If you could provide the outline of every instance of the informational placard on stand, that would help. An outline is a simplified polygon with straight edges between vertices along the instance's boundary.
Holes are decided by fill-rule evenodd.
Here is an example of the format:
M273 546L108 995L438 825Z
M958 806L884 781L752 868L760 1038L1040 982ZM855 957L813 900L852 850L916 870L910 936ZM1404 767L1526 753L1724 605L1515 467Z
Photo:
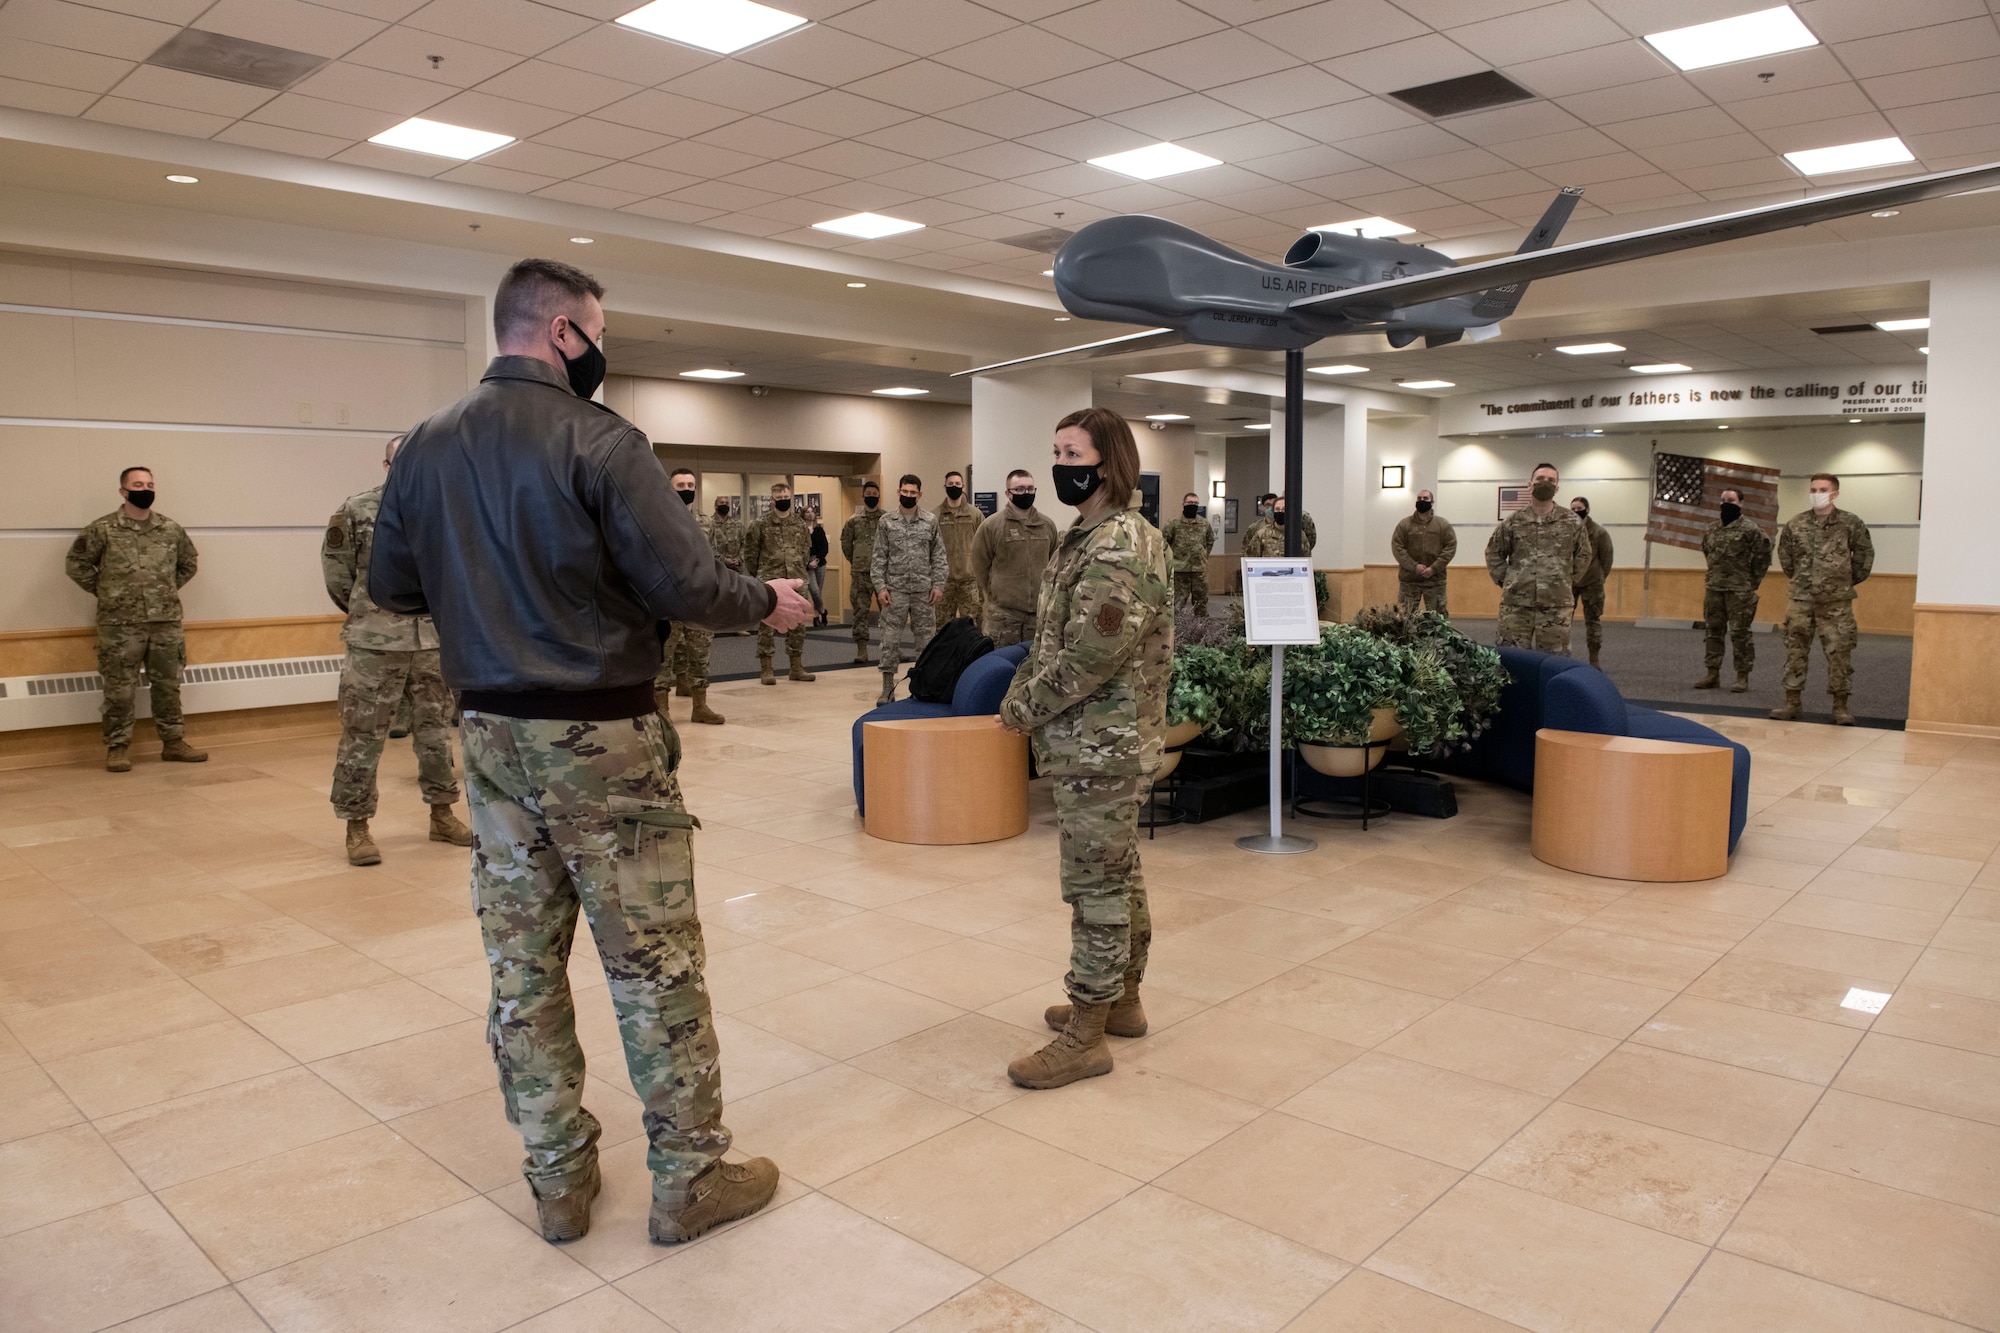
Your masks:
M1243 557L1241 561L1247 643L1259 646L1316 644L1319 640L1316 594L1309 560L1296 557Z

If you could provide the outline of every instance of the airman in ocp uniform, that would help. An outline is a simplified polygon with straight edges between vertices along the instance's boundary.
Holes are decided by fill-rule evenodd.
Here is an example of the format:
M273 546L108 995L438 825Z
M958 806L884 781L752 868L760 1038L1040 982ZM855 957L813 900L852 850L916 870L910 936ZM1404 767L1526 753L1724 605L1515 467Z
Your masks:
M876 610L876 591L872 571L873 546L878 527L884 515L880 505L881 487L870 479L862 487L863 508L852 515L842 527L840 545L847 567L849 587L849 608L853 621L856 663L868 662L870 616Z
M1245 534L1242 545L1242 555L1256 557L1281 556L1285 554L1285 497L1272 496L1269 514L1258 519ZM1310 514L1302 513L1300 518L1301 534L1301 555L1310 556L1316 547L1316 526Z
M1800 716L1812 641L1817 635L1826 658L1834 724L1851 726L1856 721L1849 707L1852 678L1852 655L1858 634L1853 608L1857 586L1871 575L1875 555L1867 525L1855 514L1838 508L1839 479L1831 473L1816 473L1808 482L1812 508L1788 520L1778 541L1778 561L1791 582L1784 633L1788 659L1784 676L1785 702L1769 715L1775 720L1793 720Z
M691 721L696 724L723 725L726 719L708 706L709 665L714 636L713 631L682 621L674 621L663 647L663 660L655 681L655 693L662 712L666 713L669 687L677 687L681 695L692 699ZM694 506L698 491L698 480L692 469L680 468L673 471L669 481L683 504ZM716 524L726 519L727 503L719 502L716 516L697 515L695 521L714 549Z
M1719 519L1703 533L1701 546L1706 562L1704 601L1705 676L1693 686L1697 689L1719 688L1726 633L1734 651L1735 681L1731 692L1747 692L1755 658L1754 625L1762 580L1769 569L1773 541L1754 521L1742 515L1741 492L1729 487L1720 493Z
M1197 616L1206 617L1208 604L1207 561L1215 540L1214 528L1201 513L1200 497L1194 491L1184 495L1181 517L1168 524L1163 534L1171 554L1174 606L1189 605Z
M935 518L946 553L949 575L937 617L941 622L967 616L977 622L981 619L980 590L972 565L972 543L985 516L965 497L965 479L961 473L954 471L946 474L944 481L946 500L935 510Z
M982 522L974 538L971 561L984 609L982 629L997 648L1034 640L1036 631L1037 607L1044 571L1058 537L1056 526L1035 507L1037 488L1032 474L1018 469L1007 474L1006 506Z
M804 581L808 576L807 564L811 543L811 524L795 509L791 487L781 482L770 487L772 511L751 526L744 542L744 567L758 579L787 578ZM805 625L796 626L786 632L790 682L811 682L816 678L804 666ZM773 628L760 624L758 635L758 654L761 684L776 685L773 665L775 640Z
M1584 525L1572 511L1553 503L1559 487L1559 472L1552 464L1542 463L1532 473L1531 502L1498 524L1488 541L1485 554L1490 578L1502 588L1496 642L1569 657L1576 583L1585 575L1595 554Z
M1603 635L1602 624L1605 602L1605 582L1613 566L1614 546L1610 533L1591 518L1588 499L1578 496L1571 501L1570 509L1583 524L1592 553L1591 563L1574 587L1576 605L1584 614L1589 665L1598 667Z
M1391 536L1392 554L1397 563L1399 583L1398 607L1412 617L1426 609L1448 617L1447 569L1458 548L1454 529L1448 521L1434 512L1434 493L1428 489L1420 489L1415 496L1415 512L1399 521Z
M894 701L895 677L901 658L901 639L906 631L911 637L910 657L914 661L936 630L938 606L942 603L950 568L935 518L918 507L923 485L915 474L905 474L898 483L898 509L885 517L876 530L872 554L871 578L883 613L880 667L884 681L878 703Z

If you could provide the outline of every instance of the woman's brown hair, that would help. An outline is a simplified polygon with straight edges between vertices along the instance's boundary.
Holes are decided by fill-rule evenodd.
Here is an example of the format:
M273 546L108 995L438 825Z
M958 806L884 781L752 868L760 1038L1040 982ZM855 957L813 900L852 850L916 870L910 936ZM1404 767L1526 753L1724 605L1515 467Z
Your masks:
M1056 430L1074 427L1084 430L1100 455L1099 469L1103 487L1111 497L1113 508L1128 508L1140 478L1140 462L1135 438L1129 425L1123 417L1107 408L1092 407L1071 412L1057 423Z

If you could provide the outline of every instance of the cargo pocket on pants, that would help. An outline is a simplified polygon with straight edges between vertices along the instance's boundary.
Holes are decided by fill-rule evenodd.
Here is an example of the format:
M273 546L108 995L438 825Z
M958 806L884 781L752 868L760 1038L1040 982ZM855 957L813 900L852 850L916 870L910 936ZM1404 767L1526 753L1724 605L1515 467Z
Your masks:
M677 804L611 796L608 805L615 831L615 882L622 909L634 932L651 932L693 920L696 914L691 833L700 822Z

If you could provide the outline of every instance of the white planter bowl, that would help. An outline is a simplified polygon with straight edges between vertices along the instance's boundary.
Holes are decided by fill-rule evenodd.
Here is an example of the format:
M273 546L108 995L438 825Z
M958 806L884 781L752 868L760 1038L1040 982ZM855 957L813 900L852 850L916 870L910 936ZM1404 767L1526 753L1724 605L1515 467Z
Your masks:
M1401 734L1404 728L1396 721L1394 708L1376 708L1370 734L1371 748L1300 743L1297 747L1300 755L1313 770L1332 777L1357 777L1380 764L1388 751L1381 743Z

